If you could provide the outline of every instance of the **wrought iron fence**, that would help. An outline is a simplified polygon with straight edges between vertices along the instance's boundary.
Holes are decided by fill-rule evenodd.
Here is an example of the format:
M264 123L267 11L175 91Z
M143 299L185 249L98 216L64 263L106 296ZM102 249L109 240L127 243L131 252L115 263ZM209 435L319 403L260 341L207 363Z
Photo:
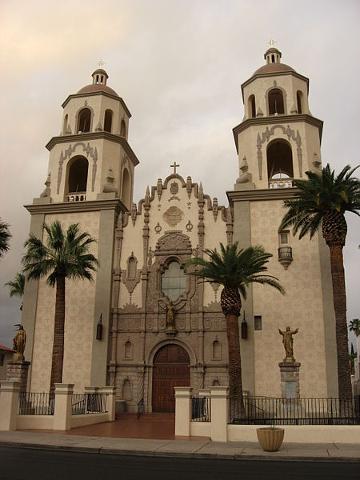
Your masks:
M211 422L211 416L210 397L192 397L192 421L197 422Z
M84 394L72 394L72 415L77 415L99 413L103 413L107 412L106 407L106 394L92 393L88 393Z
M229 411L229 423L237 424L278 425L343 425L360 424L360 402L359 398L344 400L337 398L308 398L292 399L261 397L245 397L241 399L235 398L230 398Z
M54 407L55 399L53 394L47 393L21 392L19 393L18 412L19 415L54 415Z

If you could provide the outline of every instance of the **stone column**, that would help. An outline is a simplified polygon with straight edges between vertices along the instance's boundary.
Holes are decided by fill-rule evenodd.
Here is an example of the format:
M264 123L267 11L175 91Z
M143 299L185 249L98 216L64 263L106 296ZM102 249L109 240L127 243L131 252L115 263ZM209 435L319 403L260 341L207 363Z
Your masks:
M18 408L19 396L19 383L15 381L1 381L0 392L0 431L9 431L16 430L16 425Z
M229 387L225 386L213 386L210 388L211 406L211 441L227 442L228 411L228 397Z
M15 381L19 383L19 387L21 392L26 392L27 388L28 373L30 364L30 362L26 361L12 361L8 363L6 369L6 379L10 381Z
M284 361L279 363L281 380L281 390L282 398L287 399L295 399L300 398L299 371L301 363L295 361L293 362L286 362Z
M97 393L106 395L106 409L108 413L108 420L110 421L114 421L115 419L115 393L116 387L112 386L107 386L103 387L98 387L97 392Z
M67 384L55 383L55 406L54 415L53 430L67 430L71 429L72 403L72 397L74 384Z
M191 408L191 403L192 387L174 387L175 393L175 436L190 436Z

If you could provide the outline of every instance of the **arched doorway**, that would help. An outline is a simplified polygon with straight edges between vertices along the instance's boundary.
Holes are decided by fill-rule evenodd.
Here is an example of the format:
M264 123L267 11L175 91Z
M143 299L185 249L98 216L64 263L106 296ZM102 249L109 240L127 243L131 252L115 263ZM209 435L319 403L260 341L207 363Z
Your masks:
M190 368L189 370L190 361L188 353L181 346L174 344L169 344L159 349L154 358L153 378L152 387L152 412L175 412L175 405L174 386L190 386Z

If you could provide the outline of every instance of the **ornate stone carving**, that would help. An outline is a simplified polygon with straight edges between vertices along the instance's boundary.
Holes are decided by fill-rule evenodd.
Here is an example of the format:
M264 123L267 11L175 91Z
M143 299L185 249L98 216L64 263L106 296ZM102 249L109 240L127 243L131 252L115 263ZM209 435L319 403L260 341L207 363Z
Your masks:
M204 306L204 311L209 312L222 312L221 306L219 302L217 301L213 301L215 302L211 302L206 306Z
M137 264L138 262L136 257L132 254L127 260L128 268L122 272L122 280L126 287L130 295L131 296L136 286L139 282L141 277L141 269L137 269Z
M156 189L159 201L160 201L162 194L163 187L162 184L162 180L160 177L157 182L157 186Z
M93 161L92 176L92 191L94 191L95 180L96 176L98 155L96 147L91 147L89 143L85 144L84 142L77 142L77 143L69 145L69 147L61 152L59 162L58 172L57 187L57 194L59 194L60 187L62 178L62 174L63 166L64 161L71 157L75 152L78 147L82 147L82 153L85 153L87 157L91 157Z
M215 221L217 221L218 213L218 200L215 196L213 199L213 216Z
M43 198L50 197L51 191L50 187L51 183L51 177L50 173L49 173L45 182L45 188L41 194L40 197Z
M252 176L248 171L248 165L247 161L246 156L244 156L240 165L240 169L241 173L239 177L236 181L237 184L247 183L251 181Z
M106 179L106 182L103 189L103 192L107 193L110 192L117 192L117 189L115 183L115 178L113 172L114 171L110 168L109 167L108 172Z
M182 254L191 254L191 243L188 236L178 231L176 231L167 233L158 240L156 247L155 256L160 254L164 256L175 253Z
M275 134L276 129L280 129L283 134L287 136L289 141L293 140L297 146L297 152L298 162L300 177L302 177L302 156L301 139L298 129L295 133L295 130L291 129L288 124L286 128L282 125L275 125L270 128L267 126L260 136L258 132L257 139L257 154L259 175L259 179L262 180L262 146L264 142L269 142L270 138Z
M186 182L186 189L189 199L190 199L192 191L192 180L190 176L188 176Z
M165 220L168 225L173 227L175 226L183 219L183 215L184 215L182 210L175 206L171 206L165 211L163 215L163 219Z
M158 234L160 234L160 233L162 230L162 228L159 222L156 223L158 224L154 227L154 231Z
M178 183L176 182L172 182L170 186L170 192L172 195L176 195L178 193L179 189Z
M283 362L288 362L292 363L295 362L294 354L293 349L293 335L295 335L299 330L298 328L292 331L290 327L288 326L285 331L283 331L279 329L279 334L282 335L283 339L282 341L283 343L286 355L284 359L283 358Z
M187 224L186 225L186 230L190 232L192 231L193 227L193 225L190 220L189 220Z

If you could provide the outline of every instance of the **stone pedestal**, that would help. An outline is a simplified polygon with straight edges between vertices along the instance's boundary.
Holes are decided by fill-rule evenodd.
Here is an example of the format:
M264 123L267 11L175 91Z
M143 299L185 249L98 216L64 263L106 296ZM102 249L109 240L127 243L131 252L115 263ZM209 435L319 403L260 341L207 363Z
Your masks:
M6 375L6 380L11 381L15 381L19 383L20 392L25 392L27 389L28 369L29 371L30 362L26 361L11 361L13 362L8 362L7 366Z
M284 361L279 363L281 379L281 390L282 398L289 399L300 398L299 372L300 367L301 363L294 361Z

